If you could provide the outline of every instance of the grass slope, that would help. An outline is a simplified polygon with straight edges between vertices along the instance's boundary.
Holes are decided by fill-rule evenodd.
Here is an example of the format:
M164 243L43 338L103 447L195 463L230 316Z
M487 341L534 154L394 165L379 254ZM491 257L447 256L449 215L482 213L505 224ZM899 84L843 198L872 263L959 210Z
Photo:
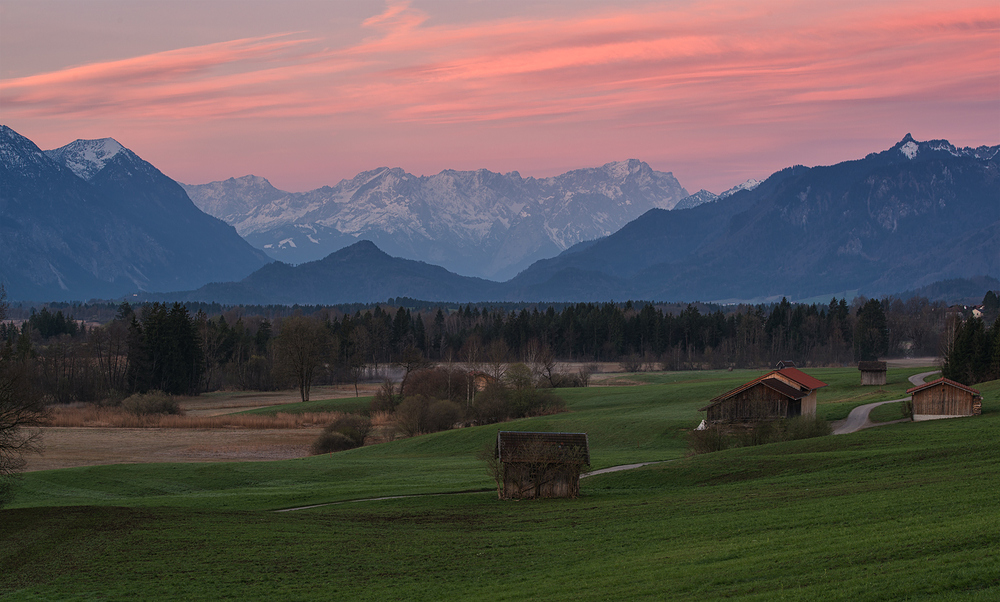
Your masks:
M115 466L27 474L15 506L0 512L0 594L11 599L488 599L798 599L996 599L1000 594L1000 400L1000 381L977 386L985 394L983 417L897 424L846 435L684 457L684 432L699 420L697 409L707 399L747 379L745 374L713 375L656 376L658 385L568 391L569 413L525 421L504 428L583 430L589 434L597 467L627 461L673 458L677 461L586 479L580 499L500 503L491 492L347 503L288 513L271 513L273 508L380 495L457 491L491 486L469 453L492 438L497 426L446 432L328 456L273 463ZM847 383L857 372L811 371L853 400L835 406L868 403L872 394Z

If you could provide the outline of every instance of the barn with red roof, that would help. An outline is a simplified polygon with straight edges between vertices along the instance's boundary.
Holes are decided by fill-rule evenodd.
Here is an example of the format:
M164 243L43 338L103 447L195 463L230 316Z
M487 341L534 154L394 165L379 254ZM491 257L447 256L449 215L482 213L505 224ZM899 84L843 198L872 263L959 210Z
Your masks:
M734 423L749 423L816 415L816 390L828 385L794 367L786 367L766 374L712 399L709 404L699 410L707 412L706 419L707 424Z

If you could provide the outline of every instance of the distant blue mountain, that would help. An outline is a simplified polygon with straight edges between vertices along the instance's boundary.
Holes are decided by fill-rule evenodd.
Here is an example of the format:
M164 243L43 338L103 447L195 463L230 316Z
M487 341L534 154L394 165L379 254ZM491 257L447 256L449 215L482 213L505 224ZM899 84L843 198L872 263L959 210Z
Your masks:
M890 149L858 160L824 167L793 167L777 172L755 188L678 212L652 209L620 230L576 252L573 248L552 259L538 261L509 282L508 297L561 300L642 299L723 301L788 297L800 299L855 289L870 296L905 291L945 279L1000 275L1000 147L958 148L943 140L917 142L909 135Z
M10 299L57 300L85 300L91 298L112 298L139 291L166 291L198 287L208 282L239 279L266 264L270 259L240 238L233 228L197 209L178 184L112 139L79 140L57 150L42 152L35 144L6 126L0 126L0 278Z

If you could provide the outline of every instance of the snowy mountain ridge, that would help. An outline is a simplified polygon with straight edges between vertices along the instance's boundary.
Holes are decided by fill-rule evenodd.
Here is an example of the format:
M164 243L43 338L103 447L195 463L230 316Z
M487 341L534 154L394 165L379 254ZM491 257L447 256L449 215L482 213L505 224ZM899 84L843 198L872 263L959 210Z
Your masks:
M106 166L108 162L118 154L123 152L132 155L134 154L112 138L90 140L79 139L63 147L52 150L43 151L47 156L64 165L84 180L89 181Z
M293 264L319 259L360 239L372 240L391 255L432 262L459 273L492 278L508 278L539 258L553 256L577 243L609 235L652 208L670 209L688 194L670 172L658 172L642 161L630 159L544 178L523 177L517 172L502 174L482 169L474 171L446 170L431 176L416 176L398 168L379 167L335 184L299 194L275 190L265 178L250 176L202 185L182 185L199 208L233 225L241 235L276 258Z

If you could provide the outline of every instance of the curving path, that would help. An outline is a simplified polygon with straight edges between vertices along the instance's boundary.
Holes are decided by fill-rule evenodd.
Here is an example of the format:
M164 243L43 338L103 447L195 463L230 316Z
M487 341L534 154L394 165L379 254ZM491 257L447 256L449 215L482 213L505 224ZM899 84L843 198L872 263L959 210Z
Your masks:
M833 431L833 435L849 434L865 428L877 426L869 421L869 415L872 409L880 405L910 400L910 396L898 399L872 403L859 406L853 409L844 423ZM925 382L926 377L940 372L940 370L935 370L914 375L908 378L911 384L918 386Z
M278 509L273 511L279 513L311 509L328 506L359 502L367 502L409 498L480 493L494 490L491 488L486 489L481 489L453 492L401 495L379 497L358 499L316 504L306 506ZM654 461L639 463L615 466L597 470L581 474L579 478L584 478L597 475L633 469L655 464L673 461L674 460L666 460L664 461Z

